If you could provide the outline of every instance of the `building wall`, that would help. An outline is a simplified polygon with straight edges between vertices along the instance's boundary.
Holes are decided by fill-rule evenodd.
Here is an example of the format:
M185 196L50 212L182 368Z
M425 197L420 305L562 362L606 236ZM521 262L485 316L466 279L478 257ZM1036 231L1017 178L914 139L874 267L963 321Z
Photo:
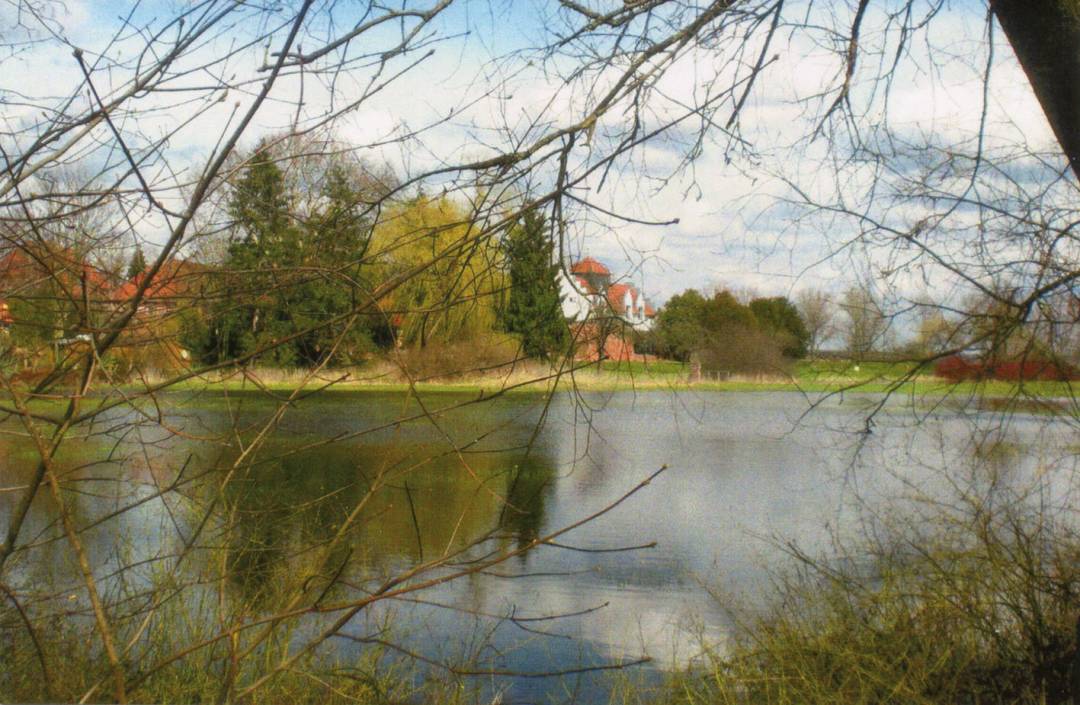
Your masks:
M563 297L562 308L564 317L570 320L581 321L586 319L593 305L589 298L574 285L564 272L560 272L559 279L561 293Z
M603 294L591 295L587 293L588 287L579 282L573 282L564 272L560 272L559 279L561 293L563 297L562 307L564 318L580 322L587 319L593 308L603 302ZM635 330L646 331L652 328L653 321L645 315L645 297L638 291L636 298L628 289L623 296L623 313L620 317L632 326Z

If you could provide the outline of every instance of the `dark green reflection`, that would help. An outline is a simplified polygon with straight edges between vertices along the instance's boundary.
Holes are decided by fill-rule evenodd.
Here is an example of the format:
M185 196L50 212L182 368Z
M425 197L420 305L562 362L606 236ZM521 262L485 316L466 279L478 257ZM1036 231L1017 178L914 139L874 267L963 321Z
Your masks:
M253 606L303 579L312 556L330 542L353 513L356 517L328 564L337 566L347 559L354 577L375 579L391 570L467 549L480 539L497 534L523 546L537 537L544 526L546 494L554 478L554 461L537 452L531 454L496 452L461 454L434 444L361 444L335 445L295 452L302 441L286 443L279 440L265 446L250 465L234 475L224 487L220 515L228 557L226 563L229 580L243 600Z
M515 465L510 477L506 506L501 510L500 525L515 536L519 548L540 536L545 520L545 505L555 477L554 465L550 459L534 454L530 454L519 459Z

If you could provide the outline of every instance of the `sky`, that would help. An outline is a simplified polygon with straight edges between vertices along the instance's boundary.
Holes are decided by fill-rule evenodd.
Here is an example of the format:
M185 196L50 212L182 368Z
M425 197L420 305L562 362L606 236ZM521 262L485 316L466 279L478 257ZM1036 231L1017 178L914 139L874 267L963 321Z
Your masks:
M859 278L874 277L875 253L847 246L849 224L807 217L807 209L791 204L790 181L826 200L840 188L855 197L868 190L868 181L856 171L837 170L823 140L807 144L820 103L813 98L842 70L835 41L822 32L784 31L769 49L774 56L742 108L741 135L753 150L731 150L729 140L716 130L687 169L682 160L696 135L692 130L676 131L646 146L601 184L597 178L586 183L585 197L603 209L644 221L678 221L661 227L622 221L597 211L574 223L568 255L600 258L618 275L642 285L650 299L659 304L686 288L728 287L771 295L791 295L807 287L839 292ZM544 45L560 25L557 7L549 1L470 0L453 4L431 27L441 41L429 44L434 53L336 123L336 136L361 146L366 159L389 162L398 173L416 173L452 160L492 155L507 139L506 127L520 134L533 119L563 125L579 116L589 97L559 75L568 59L542 63L535 54L513 52ZM866 131L887 123L895 134L941 143L970 144L983 118L983 72L987 64L985 11L978 2L954 2L911 42L888 93L875 92L868 79L882 72L893 38L881 31L883 16L869 17L862 40L870 52L860 65L852 95ZM54 16L55 37L6 58L0 80L4 132L14 132L34 122L38 105L77 93L84 81L71 49L101 52L131 3L70 0ZM121 129L153 136L192 121L167 142L168 168L178 175L200 166L252 96L244 89L212 92L176 107L175 96L138 98L139 116L120 117ZM986 94L987 147L1022 143L1040 148L1053 144L1047 124L1003 36L995 29L991 79ZM727 77L731 56L713 48L687 51L656 84L652 107L658 121L703 94L711 76ZM304 120L315 120L329 104L343 105L361 94L368 71L326 87L313 80L304 81ZM214 74L237 82L267 55L264 47L254 47L227 64L177 80L183 86L213 85ZM249 147L259 135L285 130L297 116L291 103L270 100L256 118L242 144ZM240 23L193 50L191 66L256 32L259 27ZM180 3L154 0L134 7L135 23L159 28ZM107 49L111 60L127 61L143 40L130 31ZM123 70L100 70L93 75L103 90L123 84ZM137 227L149 243L160 241L163 224L150 218ZM393 31L366 36L375 53L393 44ZM910 282L894 277L895 285L913 295L920 285L913 274ZM420 128L423 138L390 145L394 137ZM299 95L300 83L292 79L281 86L287 99ZM12 7L0 4L0 22L10 27ZM578 148L575 158L587 165L592 145ZM354 3L341 19L350 20L366 3ZM0 145L17 150L18 140L0 135ZM597 130L618 129L620 114ZM610 9L616 3L594 0L590 5ZM167 46L168 29L160 39L158 51ZM428 8L434 0L408 4Z

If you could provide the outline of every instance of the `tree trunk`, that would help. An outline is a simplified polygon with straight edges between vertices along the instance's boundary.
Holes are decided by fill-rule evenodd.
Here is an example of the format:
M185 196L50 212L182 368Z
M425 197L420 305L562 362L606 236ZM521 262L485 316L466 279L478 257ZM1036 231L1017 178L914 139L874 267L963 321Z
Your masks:
M1028 78L1055 134L1076 176L1080 179L1080 0L990 0L990 5Z

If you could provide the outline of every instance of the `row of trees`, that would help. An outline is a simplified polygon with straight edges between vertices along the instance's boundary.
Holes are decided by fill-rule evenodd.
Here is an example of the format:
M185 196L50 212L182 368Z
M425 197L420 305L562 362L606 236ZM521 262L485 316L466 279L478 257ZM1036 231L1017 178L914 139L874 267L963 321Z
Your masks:
M226 189L224 239L209 267L199 305L186 313L181 343L204 364L250 358L283 367L355 363L387 347L422 349L510 336L522 355L538 358L567 352L568 326L562 316L556 263L545 217L535 208L478 237L481 228L466 204L445 195L388 198L397 183L391 174L336 157L313 156L314 164L290 172L280 167L271 143L263 142Z
M818 289L802 289L792 302L782 297L769 299L744 297L743 325L754 314L753 323L766 322L765 328L804 345L789 344L782 350L788 358L819 355L826 348L855 360L877 355L932 361L961 353L994 364L1022 359L1070 366L1080 363L1080 335L1077 331L1078 299L1072 296L1048 297L1029 312L1008 304L1010 290L969 295L952 308L927 296L901 313L892 312L873 290L864 286L851 286L837 296ZM710 337L699 332L710 329L708 322L691 328L680 325L687 308L709 306L737 312L739 298L722 291L708 301L692 290L671 299L672 312L662 311L659 332L666 338L666 348L681 360L689 357L685 341L707 347Z
M393 174L351 157L345 147L325 138L314 144L294 136L262 140L250 154L236 154L234 167L218 182L213 209L202 219L199 249L170 262L158 273L121 345L102 358L112 372L124 377L139 368L158 371L188 364L215 365L237 360L281 367L353 364L388 349L439 351L456 345L477 350L496 339L503 363L518 358L566 355L571 338L562 314L557 262L547 220L539 208L497 214L505 220L498 228L478 217L466 199L414 193L408 197ZM31 248L0 247L5 290L1 300L0 331L31 369L55 367L66 347L89 336L120 310L143 282L150 266L141 244L122 247L127 256L94 252L95 231L78 238L67 231L62 239L48 233Z
M691 289L672 297L659 313L653 334L655 348L663 356L684 361L697 360L706 368L730 371L752 371L781 366L785 359L799 358L806 354L810 336L796 307L786 297L756 298L743 305L730 291L720 290L707 298L695 289Z
M871 291L861 287L851 287L838 299L820 290L803 290L793 301L784 296L769 297L739 296L720 288L708 297L693 288L673 297L659 313L652 343L661 355L683 361L694 359L709 367L731 371L763 370L782 366L784 361L819 355L826 342L838 340L847 354L856 359L887 349L890 320Z

